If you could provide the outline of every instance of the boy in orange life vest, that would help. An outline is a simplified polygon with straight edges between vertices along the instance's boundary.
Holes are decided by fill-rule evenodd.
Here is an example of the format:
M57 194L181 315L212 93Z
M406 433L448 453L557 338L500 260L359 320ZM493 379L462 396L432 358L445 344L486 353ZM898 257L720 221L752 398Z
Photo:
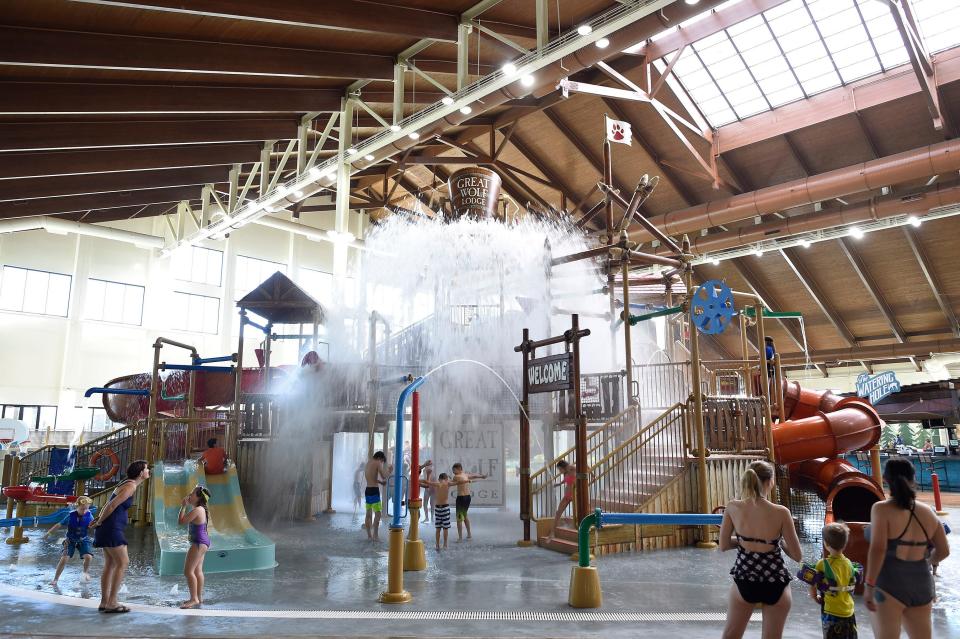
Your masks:
M208 448L200 457L198 461L204 465L206 474L211 475L223 474L226 466L227 457L226 452L223 448L217 446L217 442L216 438L212 438L207 441Z

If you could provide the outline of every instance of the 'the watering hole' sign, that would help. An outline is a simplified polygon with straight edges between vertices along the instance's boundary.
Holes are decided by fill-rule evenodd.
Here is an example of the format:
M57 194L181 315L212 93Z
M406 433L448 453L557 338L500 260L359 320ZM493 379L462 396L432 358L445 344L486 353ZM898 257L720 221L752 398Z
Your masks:
M885 371L872 376L865 373L859 375L856 381L856 387L858 396L868 398L871 403L875 404L890 394L901 391L901 386L893 371Z

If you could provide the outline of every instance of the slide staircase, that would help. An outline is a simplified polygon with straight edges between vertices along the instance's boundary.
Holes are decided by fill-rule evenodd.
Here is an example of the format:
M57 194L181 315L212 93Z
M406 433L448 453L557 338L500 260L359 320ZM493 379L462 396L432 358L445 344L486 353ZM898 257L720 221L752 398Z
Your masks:
M599 507L608 512L637 512L666 485L686 468L686 408L684 404L676 404L639 429L638 407L631 406L588 435L587 447L591 468L588 484L590 508ZM555 486L560 480L555 477L557 461L564 460L574 463L574 449L568 449L531 477L531 512L535 520L552 520L563 489ZM538 544L543 547L571 554L577 552L577 528L572 522L553 531L553 536L539 535ZM604 535L615 537L617 526L609 526L600 531L600 543L604 543ZM573 514L571 505L567 514Z
M212 543L204 559L204 571L208 573L252 570L272 568L276 566L274 542L251 525L245 513L235 466L231 463L224 474L206 475L202 466L193 461L187 461L183 465L157 464L151 477L155 532L158 540L156 562L158 574L165 575L182 573L188 548L187 527L178 525L178 512L184 498L198 485L204 485L210 493L208 532Z

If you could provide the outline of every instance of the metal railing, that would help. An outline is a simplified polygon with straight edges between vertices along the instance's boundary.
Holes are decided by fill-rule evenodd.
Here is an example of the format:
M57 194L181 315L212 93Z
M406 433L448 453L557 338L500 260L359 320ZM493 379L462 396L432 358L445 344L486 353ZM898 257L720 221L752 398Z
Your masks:
M703 408L705 442L708 450L718 452L747 453L758 453L767 449L766 431L764 421L764 398L744 397L719 397L711 396L704 399Z
M641 405L646 409L659 409L664 410L676 404L685 402L691 393L691 367L689 362L668 362L634 366L634 380L637 387L637 396Z
M554 485L555 480L556 464L561 461L575 462L575 447L570 447L530 476L530 513L533 518L552 517L559 502L562 488ZM639 412L637 406L631 406L588 434L586 444L588 459L591 466L606 455L624 438L629 437L639 426Z
M686 425L688 414L685 404L677 403L596 463L592 469L589 484L590 507L612 512L637 512L654 494L686 468Z
M113 459L107 453L111 451L116 455L119 465L117 472L109 478L101 479L92 478L86 481L85 488L88 493L94 493L113 486L125 477L125 469L131 462L145 457L146 426L143 421L139 423L123 427L105 434L76 447L74 455L76 467L98 466L107 473L113 465ZM51 451L62 446L46 446L25 456L20 460L18 476L10 480L18 485L27 485L31 476L47 475L49 471L50 457ZM96 464L91 462L91 457L98 451L104 451Z

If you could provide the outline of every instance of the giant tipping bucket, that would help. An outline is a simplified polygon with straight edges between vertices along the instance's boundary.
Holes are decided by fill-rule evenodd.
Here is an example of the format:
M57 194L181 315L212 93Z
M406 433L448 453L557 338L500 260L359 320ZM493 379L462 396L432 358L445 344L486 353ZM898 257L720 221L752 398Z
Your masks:
M455 172L448 177L448 184L452 211L451 220L469 217L476 219L486 219L495 217L497 204L501 186L501 179L499 175L490 169L479 167L466 167Z

